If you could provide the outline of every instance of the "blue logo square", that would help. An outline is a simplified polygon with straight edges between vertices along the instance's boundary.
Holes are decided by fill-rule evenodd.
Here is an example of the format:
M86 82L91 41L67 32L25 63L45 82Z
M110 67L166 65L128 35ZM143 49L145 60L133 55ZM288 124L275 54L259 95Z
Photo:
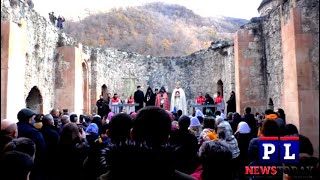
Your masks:
M259 148L260 159L259 160L260 164L277 164L279 161L279 144L278 137L260 137Z
M290 164L295 164L299 162L299 137L281 137L280 140L280 151L281 163Z

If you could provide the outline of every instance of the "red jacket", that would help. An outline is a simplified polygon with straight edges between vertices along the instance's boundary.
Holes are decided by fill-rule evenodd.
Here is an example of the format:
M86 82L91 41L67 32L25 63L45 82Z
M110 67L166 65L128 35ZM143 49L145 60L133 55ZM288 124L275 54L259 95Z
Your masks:
M127 103L129 104L133 104L134 103L134 99L133 98L129 98Z
M215 102L217 104L223 103L222 102L222 96L217 96Z
M197 104L203 104L205 101L206 100L205 97L201 96L199 96L196 98Z

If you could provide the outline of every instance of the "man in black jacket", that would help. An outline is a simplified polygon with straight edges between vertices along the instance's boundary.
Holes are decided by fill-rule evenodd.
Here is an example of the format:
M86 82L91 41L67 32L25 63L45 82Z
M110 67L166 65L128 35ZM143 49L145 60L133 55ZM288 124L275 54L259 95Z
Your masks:
M31 123L34 118L36 114L36 113L31 110L32 109L24 108L19 111L17 115L17 119L20 121L17 123L18 129L18 137L24 137L29 138L35 142L36 146L35 160L34 164L34 168L31 172L30 177L32 179L43 179L43 169L44 155L43 157L46 147L45 141L41 132L34 127Z
M139 111L142 107L143 109L144 95L144 94L141 90L141 86L137 86L137 90L134 94L134 99L135 103L138 103L139 105L140 106L135 106L135 112Z

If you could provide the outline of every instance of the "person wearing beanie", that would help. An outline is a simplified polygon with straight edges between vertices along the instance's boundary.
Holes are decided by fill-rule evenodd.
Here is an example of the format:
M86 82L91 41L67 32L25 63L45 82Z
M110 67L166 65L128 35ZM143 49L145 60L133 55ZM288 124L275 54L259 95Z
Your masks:
M73 123L77 123L78 119L77 115L75 114L71 114L70 117L70 121Z
M268 108L265 112L265 120L275 120L279 127L280 135L280 136L284 136L285 134L285 125L284 121L280 118L278 116L273 110L269 109Z
M18 112L17 117L19 121L17 124L18 128L18 137L25 137L30 139L35 142L36 146L35 163L35 167L33 171L31 172L30 176L33 178L42 178L42 165L44 161L43 156L45 152L46 146L44 138L41 132L34 127L31 123L32 121L35 117L36 113L30 109L26 108L25 108L23 109L22 109Z

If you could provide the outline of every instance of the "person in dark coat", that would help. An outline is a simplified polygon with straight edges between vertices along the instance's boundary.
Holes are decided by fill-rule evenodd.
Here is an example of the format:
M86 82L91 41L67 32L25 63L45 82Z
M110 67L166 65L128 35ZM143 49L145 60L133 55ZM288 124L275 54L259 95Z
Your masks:
M84 170L82 167L84 161L88 154L89 150L89 146L82 134L80 134L78 126L74 123L67 123L63 128L60 138L58 149L58 162L60 162L59 168L58 175L60 180L66 180L75 179L79 180L84 179Z
M278 109L277 113L278 117L282 119L285 125L286 125L286 115L283 109L279 108Z
M42 133L47 147L44 155L46 160L44 163L45 168L45 172L48 179L55 179L55 174L56 174L52 169L56 168L58 164L57 165L56 158L57 158L56 154L59 140L60 136L58 132L55 130L54 125L54 121L52 115L48 114L44 116L42 121L43 125L42 129L41 130Z
M97 100L96 104L97 108L97 112L100 117L104 117L106 114L107 106L107 102L104 100L102 95L100 95L100 98L101 99Z
M139 111L142 107L143 109L144 95L144 94L141 90L141 86L137 86L137 90L134 94L134 99L135 103L138 103L139 105L140 106L135 106L135 112Z
M187 174L192 174L195 170L198 165L198 161L197 152L199 148L197 137L190 133L191 132L187 129L190 125L190 119L189 117L184 115L180 117L178 121L179 125L179 129L174 131L170 134L170 138L169 141L171 145L173 145L177 146L176 150L175 151L176 155L175 156L175 169Z
M53 117L54 121L54 125L56 130L59 131L61 125L60 112L58 109L52 109L50 113Z
M254 116L251 112L251 108L250 107L246 107L245 109L245 113L243 117L242 116L242 120L246 122L249 126L251 130L251 134L253 138L257 137L258 128L257 126L257 122Z
M59 29L63 29L63 23L65 20L65 18L60 16L58 16L57 21L57 26Z
M146 103L146 106L155 106L155 101L156 97L155 92L154 94L151 88L152 87L148 87L147 91L144 98L144 102Z
M34 141L36 145L35 163L34 161L35 166L30 175L30 179L43 179L43 168L42 170L44 159L44 154L46 147L45 141L41 132L34 127L31 123L34 118L36 114L36 113L31 110L32 109L24 108L19 111L17 115L17 119L20 121L17 123L18 129L18 137L26 137Z
M230 97L228 101L225 103L229 104L227 106L227 114L230 112L236 112L236 103L235 94L233 90L230 95Z
M207 93L205 95L205 100L204 104L207 105L214 105L215 103L212 97ZM204 111L207 112L207 109L211 110L212 113L216 112L215 111L215 107L208 107L210 108L205 108Z

